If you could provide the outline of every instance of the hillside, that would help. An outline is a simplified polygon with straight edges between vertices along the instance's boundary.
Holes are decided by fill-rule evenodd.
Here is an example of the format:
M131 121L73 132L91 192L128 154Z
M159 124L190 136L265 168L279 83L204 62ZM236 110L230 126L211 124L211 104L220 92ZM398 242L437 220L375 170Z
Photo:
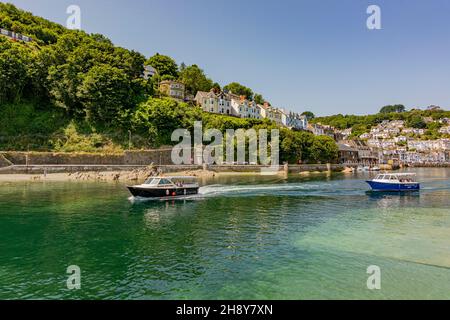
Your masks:
M205 76L198 66L179 66L169 57L156 54L148 59L140 53L115 46L111 41L102 35L69 30L60 25L23 11L10 4L0 3L0 27L33 38L32 42L15 41L0 34L0 139L0 150L10 150L114 152L126 149L153 148L174 143L169 140L174 129L183 128L192 130L194 121L201 120L205 128L234 129L249 129L276 128L275 124L268 120L245 119L205 113L195 106L161 97L154 82L162 79L176 78L185 83L189 93L220 86ZM296 162L300 160L307 162L333 162L337 157L337 147L331 138L315 136L308 132L296 132L281 128L281 160ZM157 70L159 79L143 79L145 61L150 61ZM235 92L254 96L251 90L237 83L232 83L228 86ZM254 99L262 100L262 95L255 94Z
M121 140L115 137L120 134L121 122L126 120L123 114L145 99L148 85L141 77L145 57L139 53L114 46L109 40L100 35L89 35L84 32L68 30L62 26L18 9L12 5L0 3L0 27L31 37L33 41L29 43L13 41L5 36L0 36L0 104L1 110L0 145L1 149L29 149L44 150L61 148L61 141L79 140L79 147L87 151L101 147L113 148L120 147Z

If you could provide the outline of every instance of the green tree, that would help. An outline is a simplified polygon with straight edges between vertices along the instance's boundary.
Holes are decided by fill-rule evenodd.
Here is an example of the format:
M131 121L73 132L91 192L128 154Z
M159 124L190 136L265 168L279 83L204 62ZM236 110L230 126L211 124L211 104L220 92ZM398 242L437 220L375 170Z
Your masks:
M280 160L284 162L285 161L289 163L296 163L300 160L303 161L307 161L311 158L310 149L314 140L314 135L309 132L298 132L283 128L282 128L280 132Z
M194 65L187 67L182 68L180 72L179 77L180 81L185 84L187 93L194 95L199 91L210 91L213 86L213 83L211 79L207 78L202 69L201 69L196 65Z
M326 136L315 136L312 145L310 149L311 155L311 159L318 163L334 162L338 157L338 149L337 145L334 140L330 137Z
M213 88L215 92L220 92L222 90L220 84L219 85L216 81L214 84L213 82L212 90Z
M314 112L313 114L311 111L306 111L301 114L304 116L306 116L307 120L309 121L315 118Z
M2 37L0 39L0 102L11 102L20 100L22 96L23 90L29 81L29 68L31 64L31 56L30 52L18 44L9 42Z
M254 98L255 103L262 105L264 104L265 100L261 94L256 94L255 93Z
M165 76L169 76L175 78L179 77L178 76L178 67L175 61L171 58L169 56L161 55L157 53L153 56L147 60L146 65L150 65L156 69L158 73L161 77Z
M171 141L171 136L174 130L180 128L192 130L194 121L201 119L201 111L197 108L193 108L185 103L180 103L172 99L166 98L162 99L150 98L145 102L140 104L133 116L133 120L132 121L134 130L140 134L148 136L152 146L169 145L176 143Z
M245 96L247 99L252 100L253 100L253 91L249 88L242 85L236 82L232 82L224 87L223 89L227 91L232 92L233 94Z
M396 104L398 105L387 105L381 108L379 112L382 113L391 113L395 112L398 113L405 112L405 106L401 104Z
M423 129L427 127L427 125L423 119L422 116L418 115L414 115L408 119L406 123L407 126L410 127L419 129Z
M133 104L133 99L130 81L124 71L108 65L94 66L84 77L81 85L78 90L77 95L84 107L88 119L98 123L102 123L106 125L109 121L114 121L121 110L130 108Z

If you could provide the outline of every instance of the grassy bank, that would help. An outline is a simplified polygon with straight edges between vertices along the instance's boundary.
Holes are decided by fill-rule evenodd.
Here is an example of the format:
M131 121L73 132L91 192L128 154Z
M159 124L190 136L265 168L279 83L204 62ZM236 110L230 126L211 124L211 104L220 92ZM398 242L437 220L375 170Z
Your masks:
M107 129L96 128L82 120L77 120L71 117L62 109L49 105L43 105L36 102L21 102L17 103L0 104L0 112L2 116L0 119L0 150L55 152L99 152L107 154L121 152L128 147L129 141L128 133ZM143 139L136 135L133 135L131 140L133 144L142 147L146 145L142 141Z

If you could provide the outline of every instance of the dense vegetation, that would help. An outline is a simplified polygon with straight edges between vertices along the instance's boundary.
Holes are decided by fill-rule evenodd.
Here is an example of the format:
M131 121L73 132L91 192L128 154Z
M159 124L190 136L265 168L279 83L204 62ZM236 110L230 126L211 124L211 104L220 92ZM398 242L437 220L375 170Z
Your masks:
M26 150L93 151L115 152L127 148L148 148L174 144L170 139L172 131L178 128L191 129L195 120L202 120L205 128L234 129L243 128L270 129L276 126L268 120L242 119L205 113L198 108L163 97L159 94L157 84L163 79L178 79L185 83L188 93L194 95L200 90L220 89L220 85L208 78L199 66L178 65L171 57L157 54L148 59L137 52L114 46L110 40L99 34L88 34L82 31L69 30L59 25L18 9L10 4L0 3L0 27L32 37L32 43L17 42L0 35L0 149ZM281 153L283 161L329 162L337 158L337 147L333 140L327 137L315 137L309 132L298 132L282 129ZM252 90L238 83L232 83L224 87L237 94L241 94L260 103L265 102L261 94L254 94ZM159 72L152 80L146 80L142 77L144 63L152 65Z
M405 106L400 104L396 105L387 105L381 108L380 113L386 113L401 112L405 112L406 110Z

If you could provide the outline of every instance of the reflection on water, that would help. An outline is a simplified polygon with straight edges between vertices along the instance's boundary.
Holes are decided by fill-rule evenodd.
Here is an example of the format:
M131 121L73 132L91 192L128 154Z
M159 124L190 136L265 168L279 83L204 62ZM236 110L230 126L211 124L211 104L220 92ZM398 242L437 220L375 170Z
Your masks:
M128 201L129 195L124 185L103 183L13 183L0 186L0 298L79 298L218 299L389 298L450 298L450 264L448 252L450 245L450 171L446 169L417 170L424 189L417 193L401 194L368 192L366 181L372 174L316 174L288 177L267 177L234 176L206 181L196 197L166 201ZM82 290L73 293L65 288L65 268L73 263L79 265L83 275ZM366 267L374 264L382 267L382 291L372 292L364 287L367 280Z
M375 201L377 207L381 209L386 208L406 206L419 206L420 204L421 195L420 192L388 192L370 191L366 191L366 195L368 196L370 201Z

